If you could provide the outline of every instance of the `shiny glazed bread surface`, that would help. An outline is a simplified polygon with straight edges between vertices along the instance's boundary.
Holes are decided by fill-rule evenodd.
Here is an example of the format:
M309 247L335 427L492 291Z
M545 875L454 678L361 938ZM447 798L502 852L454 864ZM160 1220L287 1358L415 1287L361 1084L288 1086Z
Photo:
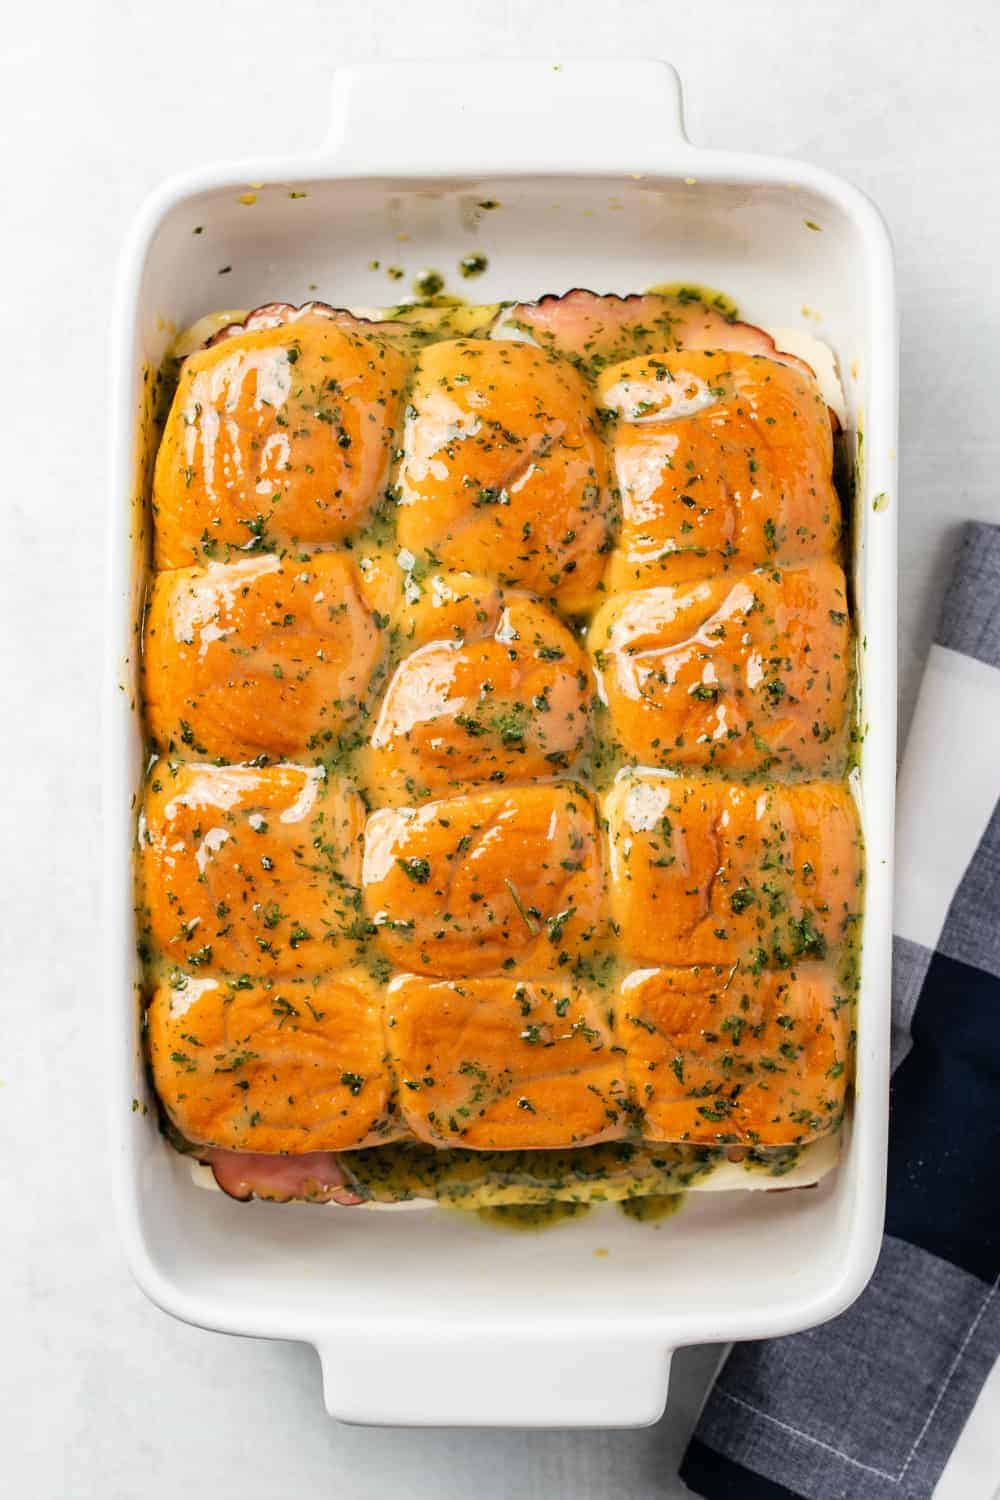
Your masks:
M158 457L154 494L156 561L144 628L144 704L154 749L139 826L139 915L149 965L148 1053L164 1109L189 1141L227 1153L329 1153L409 1135L439 1148L548 1149L626 1139L736 1146L801 1144L838 1123L851 1071L851 959L860 920L863 862L856 810L846 784L851 636L828 414L808 368L775 350L762 331L654 297L621 301L579 293L514 311L541 346L501 339L395 340L386 325L287 309L237 325L184 363Z

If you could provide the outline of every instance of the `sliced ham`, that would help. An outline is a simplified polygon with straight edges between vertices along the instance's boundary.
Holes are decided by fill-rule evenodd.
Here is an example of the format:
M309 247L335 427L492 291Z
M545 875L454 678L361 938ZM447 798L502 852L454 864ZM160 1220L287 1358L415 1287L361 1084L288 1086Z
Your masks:
M294 1155L275 1155L227 1151L216 1148L207 1148L198 1152L198 1159L211 1168L218 1186L229 1196L244 1202L254 1198L278 1202L297 1200L323 1203L332 1202L347 1206L365 1201L348 1184L336 1152L317 1152Z
M212 335L204 344L206 348L239 334L258 331L296 323L307 318L319 318L331 320L339 326L372 336L398 339L402 336L409 337L408 326L395 320L378 321L356 316L346 309L334 307L322 301L310 301L298 307L288 302L275 302L263 305L249 312L244 319L227 324Z
M600 295L579 287L562 295L549 294L535 302L522 303L502 310L494 325L493 336L503 338L512 330L530 334L538 344L587 365L594 372L608 364L636 354L684 349L732 350L767 357L812 374L808 364L778 349L770 335L758 327L728 318L724 313L696 299L658 293L633 294L623 297L613 294Z

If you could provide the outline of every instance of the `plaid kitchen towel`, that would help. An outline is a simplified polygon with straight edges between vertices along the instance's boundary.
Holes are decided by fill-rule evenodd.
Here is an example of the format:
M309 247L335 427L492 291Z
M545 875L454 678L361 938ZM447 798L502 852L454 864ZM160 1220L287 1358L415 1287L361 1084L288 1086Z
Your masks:
M1000 1488L1000 832L1000 527L976 524L966 528L954 578L926 670L899 782L893 1012L893 1074L886 1232L874 1278L858 1301L838 1319L801 1335L734 1347L706 1404L680 1472L686 1485L707 1500L989 1500Z

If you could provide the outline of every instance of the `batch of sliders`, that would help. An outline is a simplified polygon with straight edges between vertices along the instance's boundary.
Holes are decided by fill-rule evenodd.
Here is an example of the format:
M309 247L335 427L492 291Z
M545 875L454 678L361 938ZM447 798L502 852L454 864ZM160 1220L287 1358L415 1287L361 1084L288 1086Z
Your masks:
M562 1153L616 1143L617 1160L671 1146L707 1158L796 1148L838 1127L850 1078L863 864L857 817L846 779L851 736L852 644L830 414L809 366L694 295L601 296L581 291L503 310L501 328L451 316L369 322L323 304L272 304L222 328L183 361L155 465L154 564L144 623L144 706L152 758L138 828L138 911L148 980L145 1030L154 1082L172 1136L236 1196L356 1202L369 1196L345 1164L407 1140L424 1153Z

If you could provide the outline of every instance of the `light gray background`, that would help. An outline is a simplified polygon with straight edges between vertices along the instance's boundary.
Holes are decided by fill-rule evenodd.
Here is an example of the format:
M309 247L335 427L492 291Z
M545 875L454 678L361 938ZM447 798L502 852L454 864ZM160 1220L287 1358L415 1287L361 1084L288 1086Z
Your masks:
M3 147L0 283L5 294L0 382L4 579L0 592L3 701L0 1064L0 1492L14 1500L173 1500L180 1494L226 1500L441 1497L676 1496L675 1467L715 1356L694 1350L676 1359L667 1418L648 1432L587 1435L383 1432L338 1428L323 1414L316 1357L306 1348L222 1338L177 1325L145 1302L125 1273L110 1216L103 1130L98 863L102 541L106 504L104 391L109 293L119 238L142 196L165 175L208 159L309 148L324 133L329 72L339 60L478 56L665 56L680 69L694 141L805 157L845 174L881 203L897 242L904 326L901 530L901 657L904 722L908 715L945 577L957 521L966 516L998 519L998 313L993 283L1000 252L996 164L1000 155L999 19L992 0L932 7L917 0L714 0L710 7L639 0L170 0L169 4L25 0L4 12L0 50L0 137Z

